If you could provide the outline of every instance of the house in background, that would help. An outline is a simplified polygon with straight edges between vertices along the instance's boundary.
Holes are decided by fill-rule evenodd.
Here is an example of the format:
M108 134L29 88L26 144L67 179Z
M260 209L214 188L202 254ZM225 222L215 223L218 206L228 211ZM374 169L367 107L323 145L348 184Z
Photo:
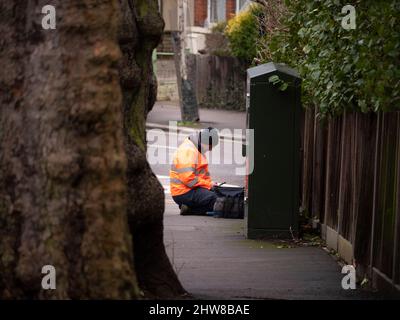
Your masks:
M187 0L186 22L187 20L186 31L187 38L185 41L185 45L190 52L195 53L205 48L205 36L211 32L211 28L218 23L226 21L245 8L251 2L248 0ZM173 53L171 37L171 31L178 31L178 0L160 0L160 8L165 24L165 31L163 40L158 49L158 52L165 53Z
M250 0L187 0L187 9L185 13L185 19L186 23L185 30L185 39L184 43L186 51L195 54L206 48L207 36L211 34L211 28L218 23L226 21L248 6ZM155 67L158 83L158 100L167 100L176 101L179 99L174 58L174 52L171 32L178 31L178 0L159 0L159 7L165 23L165 28L162 40L156 51L155 58Z
M194 0L195 4L194 9L194 26L207 28L217 23L225 21L231 18L235 14L239 12L249 1L245 0Z

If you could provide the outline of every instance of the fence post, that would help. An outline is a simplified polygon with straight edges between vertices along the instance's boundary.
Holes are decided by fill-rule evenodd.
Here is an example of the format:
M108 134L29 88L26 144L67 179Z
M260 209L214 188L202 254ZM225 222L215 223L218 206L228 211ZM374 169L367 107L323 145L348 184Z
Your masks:
M341 144L340 148L341 148L340 168L339 189L338 202L337 225L337 231L338 239L341 232L341 228L343 212L343 197L344 195L342 191L343 190L342 186L346 177L344 177L345 169L345 159L346 153L345 155L346 133L347 135L346 128L346 122L347 114L345 110L342 117L342 125Z
M181 121L199 121L199 117L198 108L195 90L193 83L188 79L187 58L185 41L187 24L187 0L178 0L178 32L172 32L172 37L174 52L176 70L177 76L179 96L181 111Z
M398 284L400 284L399 269L400 265L399 258L400 260L399 253L399 248L398 250L400 239L400 233L399 235L400 229L400 112L397 112L397 153L396 157L397 159L396 164L397 168L395 170L397 173L396 195L395 218L394 228L395 228L394 238L393 259L393 284L396 285L396 280Z
M381 125L381 113L379 112L377 116L376 142L375 147L374 173L374 179L373 198L372 221L371 233L370 240L371 238L370 255L370 263L369 274L370 278L374 277L373 276L374 255L375 235L375 225L377 205L377 198L378 176L378 169L379 149L380 141L381 135L380 137Z

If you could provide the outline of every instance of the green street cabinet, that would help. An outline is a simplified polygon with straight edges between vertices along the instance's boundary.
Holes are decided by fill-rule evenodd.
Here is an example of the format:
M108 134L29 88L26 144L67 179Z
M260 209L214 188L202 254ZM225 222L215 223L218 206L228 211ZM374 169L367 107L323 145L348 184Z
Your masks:
M247 169L245 195L245 228L248 238L287 238L296 237L298 232L299 200L300 129L301 99L301 79L296 71L284 65L271 62L251 68L247 70L247 99L246 103L247 117L247 129L246 153Z

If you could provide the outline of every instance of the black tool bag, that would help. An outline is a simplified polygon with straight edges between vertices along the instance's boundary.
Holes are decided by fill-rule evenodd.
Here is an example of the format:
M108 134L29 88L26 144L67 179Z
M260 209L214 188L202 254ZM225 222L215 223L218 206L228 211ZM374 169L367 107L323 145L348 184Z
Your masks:
M244 219L244 187L231 187L217 186L212 189L218 197L214 206L214 211L218 213L222 219L223 218Z

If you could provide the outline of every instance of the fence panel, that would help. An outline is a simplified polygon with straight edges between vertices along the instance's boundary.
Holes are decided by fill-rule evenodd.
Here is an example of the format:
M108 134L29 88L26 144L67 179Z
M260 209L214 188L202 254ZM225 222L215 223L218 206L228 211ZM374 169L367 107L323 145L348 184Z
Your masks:
M326 174L325 200L324 213L326 225L337 231L338 223L338 211L340 184L340 170L341 148L342 126L342 122L340 118L335 118L330 120L328 124L327 145Z
M342 116L327 120L327 125L316 120L316 115L306 110L302 132L303 149L302 160L302 206L310 211L311 217L319 217L321 222L338 233L338 244L343 239L350 243L357 266L357 271L363 274L377 275L400 290L400 112L373 114L347 113ZM330 241L336 237L330 232ZM368 273L373 269L373 274Z
M319 219L321 223L324 222L324 204L326 177L326 165L327 127L326 122L319 121L316 115L313 120L314 124L313 148L312 169L312 189L311 200L312 216L317 219Z
M354 255L356 263L365 269L370 263L370 253L372 220L374 185L374 172L376 151L377 127L377 117L373 114L356 114L356 122L355 126L356 134L355 158L354 165L355 166L353 180L354 178L354 192L355 196L354 207L354 232L353 239Z
M355 132L354 128L355 120L355 114L351 113L349 114L345 113L342 118L341 154L340 175L338 206L338 233L346 239L350 239L353 213L354 192L353 183L354 185L353 174L353 164L355 160L353 151L355 146L354 147L355 138L354 140Z
M303 165L301 166L302 170L301 187L301 204L302 210L308 213L312 212L311 201L312 182L313 172L313 161L314 135L314 109L307 109L304 113L304 120L302 139L302 159Z
M396 210L398 199L397 185L398 155L398 115L390 114L383 114L379 119L381 126L379 141L379 147L378 178L376 192L376 202L374 227L374 241L373 266L389 278L392 278L393 274L395 235L395 230L396 215L398 215L398 210Z
M199 107L235 110L245 110L246 74L246 66L236 58L210 55L188 54L187 58L188 64L188 78L193 81L196 92L197 100Z

